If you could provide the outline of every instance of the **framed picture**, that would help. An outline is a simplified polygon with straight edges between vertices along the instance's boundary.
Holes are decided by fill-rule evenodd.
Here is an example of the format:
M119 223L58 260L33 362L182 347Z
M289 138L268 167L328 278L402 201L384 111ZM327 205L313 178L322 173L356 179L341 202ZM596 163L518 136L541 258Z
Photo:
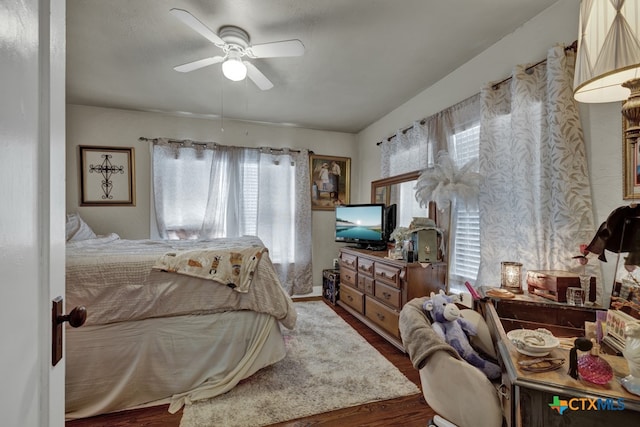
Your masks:
M312 154L310 158L311 190L312 210L333 210L336 205L350 204L350 158L318 155Z
M79 146L80 164L80 206L135 206L135 195L134 148L87 146Z
M640 143L631 144L625 137L625 132L628 126L628 120L623 117L623 129L622 138L624 158L623 171L623 200L635 200L640 199Z

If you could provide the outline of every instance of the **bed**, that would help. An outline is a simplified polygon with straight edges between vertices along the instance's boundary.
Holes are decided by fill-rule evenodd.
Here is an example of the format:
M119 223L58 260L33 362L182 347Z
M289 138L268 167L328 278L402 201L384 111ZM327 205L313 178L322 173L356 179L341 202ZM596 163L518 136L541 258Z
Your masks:
M68 240L66 248L66 304L68 308L84 305L87 309L86 323L80 328L66 328L66 419L80 418L152 404L169 403L169 411L175 412L188 402L216 396L230 390L241 380L285 357L285 349L280 327L295 327L296 315L291 299L282 288L263 243L256 237L202 241L173 241L125 240L112 233L107 236L91 236ZM207 261L217 256L223 265L226 256L235 257L244 252L258 254L251 267L239 273L237 265L225 273L238 276L235 280L210 277L225 269Z

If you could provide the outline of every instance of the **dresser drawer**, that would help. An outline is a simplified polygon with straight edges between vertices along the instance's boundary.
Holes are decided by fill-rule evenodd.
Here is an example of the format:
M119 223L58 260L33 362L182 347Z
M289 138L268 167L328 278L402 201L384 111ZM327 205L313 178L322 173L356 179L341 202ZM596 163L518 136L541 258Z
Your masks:
M376 281L381 281L388 285L398 288L400 288L400 278L401 268L391 265L376 262L374 266L374 277Z
M389 286L381 283L379 281L375 283L375 289L374 294L377 299L382 301L388 305L392 306L393 308L400 309L401 307L402 294L400 289Z
M340 269L340 283L343 283L351 286L356 287L357 283L356 281L357 275L355 271L344 267L345 266L341 266Z
M399 312L392 309L377 301L373 297L366 296L366 309L365 316L370 320L394 336L400 339L399 326Z
M359 258L358 261L358 265L357 269L358 273L366 274L368 276L373 277L374 271L374 261L369 259L363 258Z
M372 278L362 275L358 274L358 289L363 291L367 294L372 295L374 295L374 281Z
M340 256L340 261L342 265L343 266L353 270L357 270L357 261L358 257L354 255L346 253L341 253Z
M362 314L364 313L364 294L352 288L346 287L340 287L340 301L346 304L358 312Z

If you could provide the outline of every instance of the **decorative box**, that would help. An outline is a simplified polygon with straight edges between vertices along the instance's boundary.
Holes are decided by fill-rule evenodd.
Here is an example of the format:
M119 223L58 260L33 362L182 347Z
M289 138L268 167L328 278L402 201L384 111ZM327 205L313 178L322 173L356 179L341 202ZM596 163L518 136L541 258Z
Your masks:
M640 321L625 313L619 310L608 309L607 314L605 332L605 339L604 341L618 351L622 352L625 346L626 339L625 334L625 328L628 323L639 323Z
M578 274L573 272L558 270L531 270L527 272L527 285L529 293L537 295L559 302L566 302L566 292L568 287L580 287L580 279ZM590 287L588 298L589 301L595 301L596 297L596 284L595 277L591 276Z
M339 299L339 289L340 275L339 270L329 269L325 269L323 272L323 279L322 292L323 298L330 302L334 306Z

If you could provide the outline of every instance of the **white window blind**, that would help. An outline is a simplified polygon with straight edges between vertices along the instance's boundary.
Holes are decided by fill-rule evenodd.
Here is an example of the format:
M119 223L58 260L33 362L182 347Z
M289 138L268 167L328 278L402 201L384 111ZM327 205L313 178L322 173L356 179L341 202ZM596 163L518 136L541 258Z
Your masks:
M463 205L457 207L453 217L456 224L453 242L451 250L450 285L452 289L464 289L464 281L476 281L480 262L479 212L477 208L468 209ZM454 151L454 159L457 166L461 167L471 160L479 156L479 136L480 126L478 125L456 133L453 137Z

